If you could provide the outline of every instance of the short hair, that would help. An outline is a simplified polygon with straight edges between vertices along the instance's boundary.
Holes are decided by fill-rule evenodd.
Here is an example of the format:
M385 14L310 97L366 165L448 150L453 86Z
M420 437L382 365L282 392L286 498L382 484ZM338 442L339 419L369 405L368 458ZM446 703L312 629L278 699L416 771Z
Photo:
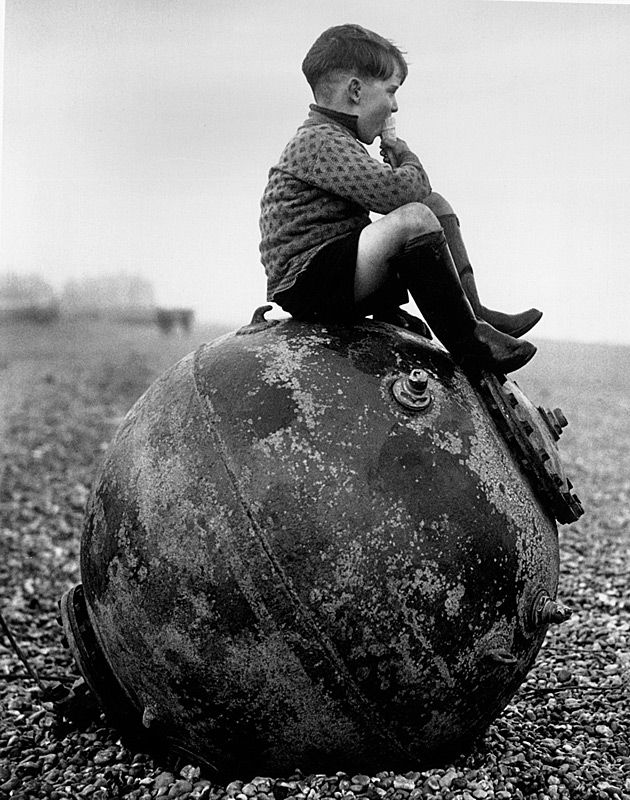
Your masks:
M373 32L355 24L346 24L329 28L320 35L309 50L302 64L302 70L314 94L323 80L336 72L349 72L356 71L360 77L384 80L390 77L398 67L403 82L408 74L408 67L401 51L390 41Z

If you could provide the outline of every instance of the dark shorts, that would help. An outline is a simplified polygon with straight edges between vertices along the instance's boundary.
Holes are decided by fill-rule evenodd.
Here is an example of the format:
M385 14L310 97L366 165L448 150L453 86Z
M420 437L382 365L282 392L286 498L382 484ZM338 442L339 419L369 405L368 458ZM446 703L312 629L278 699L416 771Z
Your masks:
M297 319L320 321L329 320L348 321L361 318L378 308L402 305L408 301L408 293L395 275L370 302L357 306L354 299L354 288L358 243L362 229L351 232L330 242L317 253L304 272L299 275L293 286L277 295L274 299L282 308Z
M293 286L277 295L274 299L283 309L298 319L349 319L358 316L354 301L354 282L358 244L361 230L355 230L330 242L319 251L298 278Z

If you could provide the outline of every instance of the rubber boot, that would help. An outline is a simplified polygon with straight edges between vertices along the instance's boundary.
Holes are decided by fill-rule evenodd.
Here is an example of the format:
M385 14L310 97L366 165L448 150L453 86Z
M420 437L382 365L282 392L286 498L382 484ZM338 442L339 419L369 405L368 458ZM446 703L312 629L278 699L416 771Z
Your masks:
M481 304L478 295L472 267L467 266L459 275L463 289L476 315L481 319L487 322L500 331L516 338L521 336L533 328L542 317L542 312L535 308L531 308L525 311L515 314L509 314L489 309Z
M442 227L465 293L477 317L487 322L500 331L515 337L519 337L531 329L542 318L542 312L534 308L515 314L509 314L489 309L481 304L478 295L472 268L461 233L459 221L455 213L437 216Z
M442 229L416 238L408 242L402 254L395 259L395 266L401 276L424 317L437 337L447 349L464 367L477 369L484 368L494 372L507 373L523 367L536 353L536 347L528 342L519 340L500 332L484 321L477 318L464 292Z

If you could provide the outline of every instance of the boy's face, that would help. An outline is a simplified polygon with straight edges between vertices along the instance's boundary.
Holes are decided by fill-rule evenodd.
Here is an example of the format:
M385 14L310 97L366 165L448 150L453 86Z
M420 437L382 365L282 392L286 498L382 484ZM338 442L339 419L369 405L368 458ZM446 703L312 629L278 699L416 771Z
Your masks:
M357 100L355 113L358 113L358 125L359 139L366 144L371 144L380 133L388 116L398 110L395 93L401 84L401 75L397 68L390 77L384 80L376 79L361 79L360 93Z

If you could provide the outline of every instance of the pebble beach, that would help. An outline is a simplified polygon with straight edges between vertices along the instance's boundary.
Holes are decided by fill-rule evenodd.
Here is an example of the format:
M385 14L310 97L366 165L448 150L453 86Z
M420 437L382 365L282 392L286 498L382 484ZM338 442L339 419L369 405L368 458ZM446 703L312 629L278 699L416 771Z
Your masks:
M559 598L574 610L566 623L550 628L536 664L510 704L470 751L441 766L398 774L382 765L372 774L347 774L341 762L334 774L303 774L298 763L290 775L234 775L218 783L192 763L166 762L129 747L95 709L80 725L60 718L42 696L41 685L71 685L78 672L61 639L57 603L64 591L79 581L79 550L83 511L96 470L123 415L159 373L219 330L167 337L152 329L62 321L47 327L26 324L2 329L0 346L0 610L38 680L17 657L6 635L0 636L0 799L24 800L192 798L258 800L417 800L424 797L451 800L590 798L630 800L630 428L630 348L537 341L539 354L515 379L538 404L561 407L570 423L559 444L563 462L587 513L578 522L559 527L561 566Z

